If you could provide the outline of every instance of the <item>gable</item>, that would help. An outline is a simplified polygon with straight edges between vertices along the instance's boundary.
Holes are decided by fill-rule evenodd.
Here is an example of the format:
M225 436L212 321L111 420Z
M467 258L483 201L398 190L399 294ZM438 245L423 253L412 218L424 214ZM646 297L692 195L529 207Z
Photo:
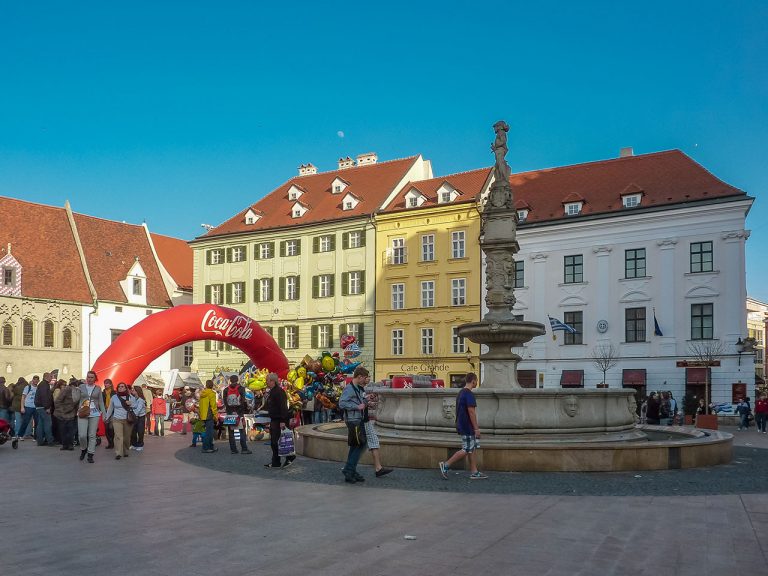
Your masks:
M331 194L339 194L345 191L349 184L347 181L337 176L331 183Z

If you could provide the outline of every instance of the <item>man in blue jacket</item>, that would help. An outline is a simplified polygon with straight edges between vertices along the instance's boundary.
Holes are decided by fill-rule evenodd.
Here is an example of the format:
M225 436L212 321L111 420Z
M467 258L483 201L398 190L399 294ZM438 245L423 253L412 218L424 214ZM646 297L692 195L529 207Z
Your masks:
M347 483L364 482L364 477L358 473L356 468L360 458L367 446L364 424L368 417L366 397L364 388L370 377L367 369L359 365L354 371L351 383L344 388L338 403L340 409L344 411L345 419L348 429L348 442L349 448L347 461L342 471Z

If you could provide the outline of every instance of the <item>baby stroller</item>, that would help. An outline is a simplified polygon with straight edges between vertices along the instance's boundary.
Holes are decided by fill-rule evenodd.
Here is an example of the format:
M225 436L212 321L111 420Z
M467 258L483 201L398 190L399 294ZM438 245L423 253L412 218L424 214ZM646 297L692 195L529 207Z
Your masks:
M11 426L5 419L0 419L0 445L5 443L12 438ZM17 450L18 444L18 438L13 438L12 443L12 447Z

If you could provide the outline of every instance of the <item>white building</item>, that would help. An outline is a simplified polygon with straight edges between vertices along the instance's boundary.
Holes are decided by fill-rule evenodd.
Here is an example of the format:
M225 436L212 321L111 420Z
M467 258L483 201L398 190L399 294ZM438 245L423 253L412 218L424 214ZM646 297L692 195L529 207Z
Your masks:
M598 387L604 376L591 359L613 346L617 363L606 372L605 383L608 387L634 386L642 395L653 390L671 390L678 400L688 393L697 397L704 393L704 383L709 377L712 402L730 402L739 394L754 396L754 354L738 354L737 340L747 337L745 265L745 219L754 198L724 183L680 151L634 156L626 153L617 159L513 175L511 179L519 216L515 314L524 319L544 323L548 332L516 350L524 359L519 365L521 384L533 387ZM721 365L710 367L685 367L677 363L695 359L694 347L713 350ZM577 329L576 335L558 331L553 341L548 315ZM656 334L654 318L661 332Z

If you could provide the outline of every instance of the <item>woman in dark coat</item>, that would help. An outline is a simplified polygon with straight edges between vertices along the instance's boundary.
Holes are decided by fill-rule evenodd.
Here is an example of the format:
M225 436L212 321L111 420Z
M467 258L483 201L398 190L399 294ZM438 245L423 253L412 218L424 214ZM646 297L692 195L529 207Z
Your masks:
M651 393L648 399L647 406L646 423L653 425L660 425L660 403L656 392L651 392Z

